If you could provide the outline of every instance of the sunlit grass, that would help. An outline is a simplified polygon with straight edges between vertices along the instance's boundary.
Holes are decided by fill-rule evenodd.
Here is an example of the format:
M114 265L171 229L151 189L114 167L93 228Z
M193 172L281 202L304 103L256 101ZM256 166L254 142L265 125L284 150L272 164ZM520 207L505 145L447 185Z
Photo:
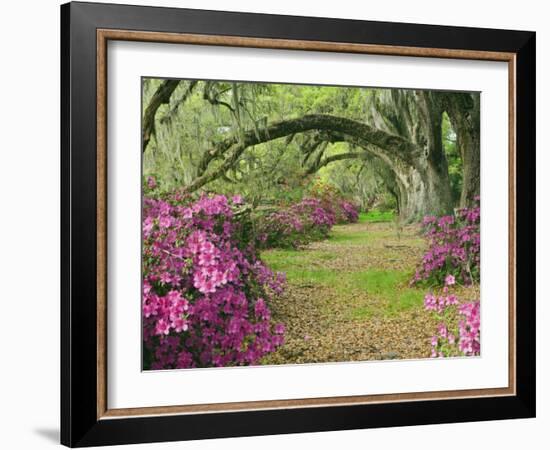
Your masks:
M272 270L281 271L286 271L298 268L308 268L313 264L318 265L324 261L334 260L337 257L329 251L304 250L282 249L278 249L276 250L270 250L262 252L262 260L267 263Z
M374 246L377 241L382 242L387 239L392 239L396 237L396 233L393 229L375 230L367 230L351 231L345 226L335 226L331 232L328 241L335 244L347 246L362 245L366 244Z
M369 239L369 234L365 229L364 231L352 232L338 227L334 227L328 239L331 242L339 244L361 244L366 243Z
M395 217L395 213L391 211L384 211L372 210L368 212L361 212L359 215L359 223L370 223L385 222L389 222L393 221Z
M365 270L348 268L344 271L326 267L326 262L343 257L327 249L297 249L275 249L262 252L261 257L272 270L285 272L288 284L312 289L310 295L316 295L315 289L331 289L338 295L334 297L335 302L341 301L350 320L367 320L373 317L383 317L394 316L404 311L422 306L424 294L423 290L408 286L412 275L409 271L372 269ZM376 246L395 238L395 233L392 229L355 230L345 226L335 226L327 242L345 246L365 245ZM392 213L362 213L361 221L374 221L392 217ZM388 249L388 259L391 253Z
M336 290L339 296L352 297L356 299L350 306L349 317L353 319L364 320L376 315L391 316L422 305L424 292L420 289L410 287L409 283L412 274L406 271L387 270L338 271L323 267L323 262L337 257L325 251L281 250L271 250L263 253L262 258L273 270L285 272L288 283L298 286L306 286L312 288L311 295L315 295L315 287L322 289L330 288Z
M352 312L352 316L357 317L363 317L372 315L378 309L382 309L385 315L393 315L406 310L422 305L424 293L421 289L413 288L408 285L412 275L407 271L384 270L384 271L376 270L361 271L350 274L354 288L363 292L374 301L367 306L361 306Z

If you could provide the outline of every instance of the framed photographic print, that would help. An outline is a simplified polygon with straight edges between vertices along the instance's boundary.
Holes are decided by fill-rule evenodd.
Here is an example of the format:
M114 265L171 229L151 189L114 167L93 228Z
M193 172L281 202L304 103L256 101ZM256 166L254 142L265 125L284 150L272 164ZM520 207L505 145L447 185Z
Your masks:
M535 33L530 32L86 3L61 6L62 110L62 318L61 441L69 447L535 417L535 179Z

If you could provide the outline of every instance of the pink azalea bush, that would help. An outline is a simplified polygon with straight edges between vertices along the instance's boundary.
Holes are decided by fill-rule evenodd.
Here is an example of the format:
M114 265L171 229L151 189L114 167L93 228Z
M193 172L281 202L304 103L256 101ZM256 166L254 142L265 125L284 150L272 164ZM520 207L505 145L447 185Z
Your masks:
M258 220L258 234L260 238L260 245L265 248L281 247L286 248L295 248L313 241L325 239L329 234L333 226L337 223L350 223L358 221L358 209L353 203L343 200L337 202L333 205L328 205L318 198L308 197L288 207L283 207L272 213Z
M176 192L161 197L146 191L143 206L143 279L142 308L145 369L167 369L255 364L265 355L277 349L284 341L284 324L272 324L269 302L270 297L281 293L284 286L284 275L271 272L258 257L255 245L246 236L244 220L234 214L243 202L239 196L228 199L223 195L204 196L195 201ZM147 179L146 187L153 190L157 184Z
M335 223L335 217L333 212L322 207L321 203L318 199L312 198L305 198L299 202L289 206L280 208L276 211L260 218L257 225L259 235L262 247L266 248L279 247L291 247L295 248L313 241L327 237L330 230Z
M337 209L336 217L337 223L356 223L359 218L359 208L353 203L347 200L342 199L338 201L336 211Z
M480 259L480 217L479 198L476 198L476 205L470 208L459 209L455 214L437 218L433 216L426 216L423 221L425 228L425 236L428 242L428 249L424 255L420 266L417 270L412 281L416 283L424 281L435 285L441 285L445 276L450 273L464 284L468 285L479 281Z
M323 208L331 212L335 218L335 223L341 224L348 223L354 223L358 221L359 215L359 209L356 204L355 204L344 196L334 185L318 180L309 188L310 196L319 200Z
M455 282L454 275L448 275L445 279L445 284L442 295L437 296L431 293L425 294L424 305L426 310L436 313L440 321L436 333L431 339L431 357L470 356L476 356L480 354L480 304L479 300L471 302L461 303L456 296L450 293L450 288ZM458 325L452 325L452 317L458 315Z

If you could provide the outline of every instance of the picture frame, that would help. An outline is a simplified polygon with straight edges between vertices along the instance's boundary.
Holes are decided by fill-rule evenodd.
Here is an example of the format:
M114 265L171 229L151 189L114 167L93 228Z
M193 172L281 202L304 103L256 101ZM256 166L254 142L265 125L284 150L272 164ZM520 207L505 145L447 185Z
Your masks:
M304 17L72 2L61 6L61 399L61 444L73 447L321 431L534 417L535 413L535 81L535 32ZM143 408L111 409L107 400L108 382L107 233L107 138L108 134L107 101L107 44L113 41L151 42L169 45L178 44L295 51L298 56L306 51L462 60L500 61L508 65L508 172L509 190L501 195L508 198L508 253L509 257L508 312L508 386L496 388L309 398L159 406L153 404Z

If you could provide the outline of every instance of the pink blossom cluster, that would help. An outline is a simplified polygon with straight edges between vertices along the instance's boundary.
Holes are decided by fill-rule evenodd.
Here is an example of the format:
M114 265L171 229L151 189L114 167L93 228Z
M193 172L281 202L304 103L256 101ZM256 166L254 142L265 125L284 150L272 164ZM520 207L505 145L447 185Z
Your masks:
M333 212L322 207L321 203L318 199L310 198L306 198L301 201L287 207L281 207L276 211L265 216L259 219L258 224L258 230L260 238L260 245L265 248L278 247L291 247L295 248L315 240L321 239L327 236L329 231L335 223L335 218Z
M256 364L262 357L284 343L284 324L272 324L268 303L270 296L283 292L284 275L272 273L259 259L253 242L247 242L240 231L243 225L233 212L243 203L239 196L230 200L221 195L205 196L193 202L186 196L176 192L161 197L145 196L143 203L143 283L142 304L144 351L144 369L166 369ZM148 182L152 190L156 184Z
M355 204L344 196L341 191L331 184L323 182L319 179L309 188L310 196L319 200L322 207L334 214L336 223L342 224L345 223L354 223L358 221L359 215L359 209L356 204Z
M438 218L434 216L426 216L423 221L425 228L425 236L428 242L428 249L424 255L421 263L412 281L414 283L425 281L435 284L442 284L444 275L452 274L463 283L467 285L479 281L480 259L480 217L479 198L477 198L475 207L459 209L455 214Z
M307 197L298 202L287 207L281 207L276 211L260 219L258 225L258 230L260 238L260 245L266 248L277 247L291 247L295 248L313 241L326 238L332 228L337 222L344 223L358 221L358 209L350 202L340 201L334 206L329 205L317 198Z
M463 318L459 321L459 350L467 356L480 354L480 301L475 301L477 302L466 303L460 306L459 312Z
M294 213L303 218L304 223L320 228L328 232L336 222L335 212L330 208L323 205L319 199L315 198L303 198L300 202L293 205L290 208Z
M439 296L435 295L431 293L426 294L424 298L424 306L427 311L435 311L441 314L445 309L445 308L452 305L457 305L458 301L456 296L448 293L446 290L448 288L444 288L444 294Z
M480 354L480 304L479 300L460 304L456 296L449 294L449 288L454 282L454 276L448 275L446 278L446 284L444 288L444 295L436 298L433 294L428 294L425 298L425 309L428 311L435 311L442 320L437 327L436 333L431 339L431 357L468 356L475 356ZM449 318L456 314L458 312L458 326L452 326L448 324Z
M359 218L359 210L357 206L353 203L347 200L343 200L341 199L336 206L338 206L336 215L337 223L356 223Z

